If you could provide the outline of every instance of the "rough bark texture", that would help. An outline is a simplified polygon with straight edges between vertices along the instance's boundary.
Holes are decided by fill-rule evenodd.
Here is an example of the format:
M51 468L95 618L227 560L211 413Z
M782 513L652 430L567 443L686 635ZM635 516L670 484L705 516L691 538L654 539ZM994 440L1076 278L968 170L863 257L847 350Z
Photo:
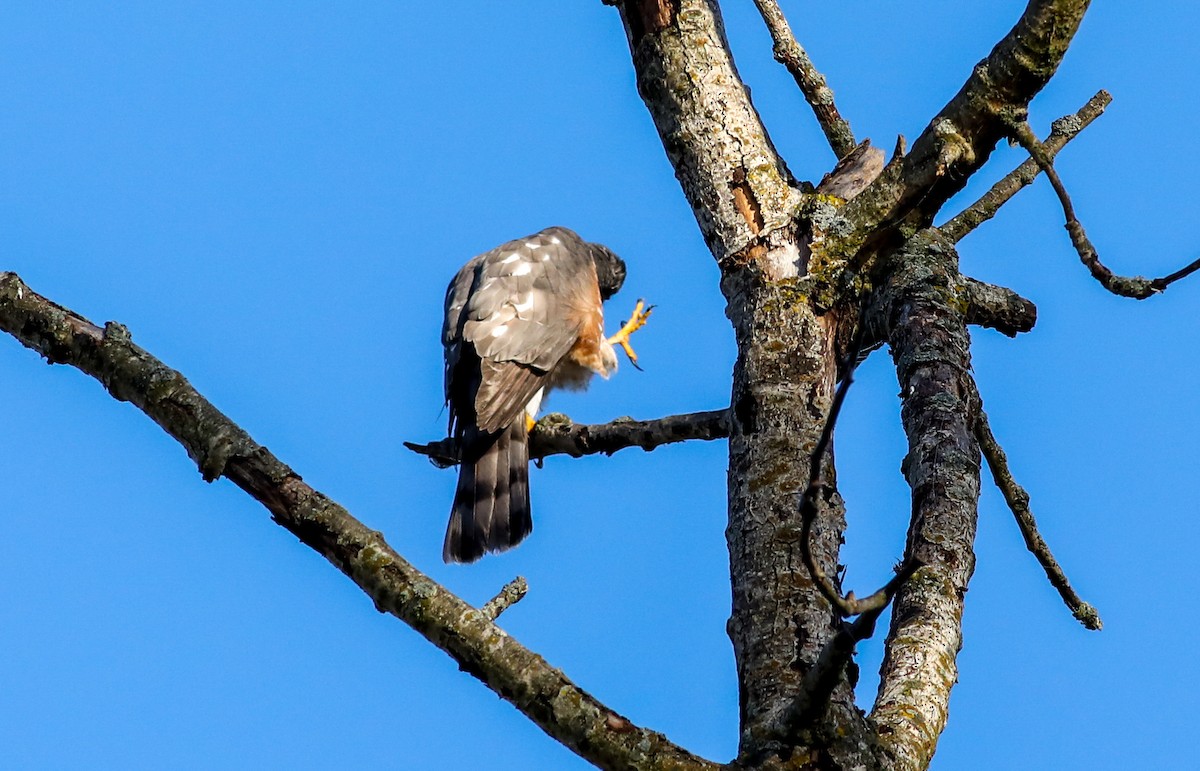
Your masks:
M737 666L742 722L739 758L744 764L791 756L791 743L779 734L780 714L798 697L803 678L837 628L828 603L816 591L800 556L798 498L807 484L807 460L821 433L835 382L834 319L818 315L802 283L801 236L795 217L801 198L773 147L733 66L715 1L682 0L670 24L650 30L640 3L621 4L641 92L708 244L723 271L722 287L738 347L731 401L728 531L733 598L729 630ZM793 760L799 763L874 765L870 742L846 683L835 691L825 730L813 731L815 752L801 751ZM835 575L844 519L840 498L835 494L822 505L815 533L820 561Z
M808 460L818 442L831 401L836 371L830 323L814 315L795 285L759 283L754 275L743 271L723 282L740 353L734 374L730 446L728 538L733 592L733 613L728 626L738 668L741 723L740 760L753 763L775 753L787 758L792 748L779 733L780 713L801 695L804 678L837 628L831 607L816 588L801 555L798 499L808 484ZM851 766L873 762L868 734L854 706L849 685L844 681L834 690L825 719L806 740L836 756L838 765ZM845 518L841 497L834 493L818 504L818 515L813 529L814 555L827 574L835 575ZM823 766L833 765L833 760L814 752L811 759ZM827 464L827 483L834 488L832 464Z
M640 92L719 269L738 352L728 410L590 427L547 423L532 436L536 454L610 452L629 446L654 447L677 439L729 437L729 524L732 614L727 625L736 661L741 715L739 755L731 767L742 769L922 769L929 764L945 722L961 639L962 602L973 568L980 456L974 422L981 406L970 373L968 323L1013 335L1033 328L1037 309L1013 291L960 276L953 245L1037 175L1037 164L1025 164L940 231L929 227L942 205L983 165L998 140L1024 119L1028 103L1055 73L1089 4L1086 0L1031 0L1017 24L981 63L905 154L902 142L890 162L865 143L856 146L821 74L807 60L773 0L756 0L849 176L815 190L795 182L773 145L732 62L716 0L605 0L620 8ZM13 274L0 274L0 327L54 362L70 363L100 380L115 398L132 402L182 443L208 480L225 475L265 505L277 521L353 579L381 609L405 621L558 740L599 767L617 769L699 769L716 767L617 715L503 632L488 618L520 595L518 584L481 614L414 569L373 532L314 489L195 392L183 377L136 347L119 324L102 328L32 293ZM903 468L913 496L905 565L921 564L896 595L877 700L868 718L853 704L851 646L874 626L866 613L851 625L834 613L803 561L799 504L830 408L840 364L850 339L890 344L903 399L902 416L910 447ZM830 451L810 547L821 572L836 577L845 518ZM1109 97L1102 92L1045 143L1047 157L1103 111ZM454 462L454 446L441 442L413 448L443 462Z
M756 245L762 250L759 236L793 225L792 216L799 202L799 192L791 186L791 177L772 145L732 61L717 4L711 0L664 0L660 3L628 2L621 5L640 91L709 247L718 260L730 259ZM769 260L785 275L798 275L794 239L785 239L773 246L782 252ZM661 14L661 5L671 6L673 13Z
M560 413L551 413L540 419L530 433L530 458L542 458L563 453L575 457L600 453L611 455L619 450L634 447L649 451L663 445L690 440L710 440L728 437L728 410L722 410L675 415L654 420L640 421L629 418L618 418L604 425L574 424L568 417ZM457 442L451 437L427 444L404 443L410 450L428 456L437 466L446 467L459 462Z
M973 541L976 529L980 457L970 421L976 407L970 377L969 339L963 314L956 301L957 257L949 240L927 230L889 261L886 282L880 291L890 330L889 339L901 388L902 418L910 448L902 468L912 490L912 516L906 552L924 564L896 596L881 676L880 690L872 716L896 769L920 769L928 765L947 719L949 692L957 677L956 658L960 646L963 600L974 565Z

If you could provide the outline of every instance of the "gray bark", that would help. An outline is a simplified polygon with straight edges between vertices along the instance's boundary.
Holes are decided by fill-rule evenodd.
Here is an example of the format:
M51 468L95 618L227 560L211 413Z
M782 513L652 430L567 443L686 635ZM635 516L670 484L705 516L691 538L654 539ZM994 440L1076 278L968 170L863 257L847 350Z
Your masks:
M816 188L795 181L771 141L732 60L716 0L607 0L620 9L641 94L719 271L738 352L728 409L642 422L620 420L604 426L543 425L532 437L536 454L581 454L729 436L728 523L732 603L728 627L737 669L741 718L739 752L732 769L920 769L928 766L946 722L962 633L963 598L974 567L973 547L979 490L981 403L970 373L968 324L981 324L1011 335L1032 329L1037 310L1016 293L959 275L954 244L1038 174L1038 164L1025 164L940 232L929 227L942 205L982 166L998 141L1023 122L1029 102L1053 76L1089 4L1084 0L1032 0L1019 20L906 152L901 145L885 167L880 151L854 142L829 90L771 0L756 0L847 175ZM135 345L119 324L102 328L30 291L14 274L0 274L0 328L51 360L77 367L102 382L115 398L132 402L184 446L207 480L224 475L265 505L274 519L339 568L383 610L406 622L561 743L599 767L615 769L698 769L717 768L597 701L496 626L494 618L521 594L517 583L481 613L414 569L375 533L304 481L204 399L184 378ZM903 398L902 417L910 448L903 469L913 495L905 561L916 570L900 572L878 695L869 717L853 703L851 648L874 624L847 624L822 593L802 557L800 506L851 338L890 345ZM829 449L812 531L811 551L821 572L835 577L846 517ZM1099 94L1071 124L1056 127L1040 165L1102 111L1108 96ZM441 461L454 462L455 447L440 442L413 448Z

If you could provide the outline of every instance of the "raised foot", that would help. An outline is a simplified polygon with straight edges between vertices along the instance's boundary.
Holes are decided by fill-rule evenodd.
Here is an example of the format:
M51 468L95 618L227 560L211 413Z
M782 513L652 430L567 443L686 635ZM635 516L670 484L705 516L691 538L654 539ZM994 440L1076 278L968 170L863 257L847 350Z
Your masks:
M628 321L615 334L608 338L608 342L613 345L618 345L623 349L633 366L640 369L637 362L637 356L629 342L630 336L636 331L644 326L652 312L654 306L646 306L643 300L639 299Z

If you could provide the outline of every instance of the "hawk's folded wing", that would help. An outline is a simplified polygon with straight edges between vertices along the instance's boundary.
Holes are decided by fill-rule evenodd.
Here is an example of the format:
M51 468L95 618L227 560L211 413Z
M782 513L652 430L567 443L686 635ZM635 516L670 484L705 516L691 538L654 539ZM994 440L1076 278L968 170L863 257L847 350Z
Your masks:
M475 423L482 432L493 433L510 425L544 384L544 378L572 350L590 316L601 312L596 273L588 245L571 232L561 228L550 228L530 237L508 242L473 259L458 272L447 291L443 341L446 346L446 398L451 407L451 422L468 410L474 412Z

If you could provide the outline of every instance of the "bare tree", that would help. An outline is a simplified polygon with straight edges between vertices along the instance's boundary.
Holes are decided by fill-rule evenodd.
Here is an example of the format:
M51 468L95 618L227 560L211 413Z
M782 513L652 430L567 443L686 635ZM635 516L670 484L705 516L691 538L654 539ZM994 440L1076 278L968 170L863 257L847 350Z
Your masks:
M1034 327L1035 307L1011 290L961 275L955 245L1043 172L1053 185L1081 263L1107 291L1144 300L1200 268L1200 260L1160 279L1124 278L1107 270L1074 211L1066 185L1054 170L1054 155L1103 112L1110 98L1102 91L1039 140L1027 121L1028 104L1054 75L1089 5L1080 0L1031 0L1021 17L909 147L902 138L888 154L857 138L774 0L755 0L775 43L775 57L791 72L840 162L816 185L796 180L778 154L733 64L716 0L614 0L625 27L638 86L719 271L738 350L728 410L587 427L543 420L532 436L532 455L597 453L691 439L729 438L729 526L733 613L729 623L740 693L740 747L730 768L926 768L944 727L961 639L962 600L971 576L982 458L1011 508L1028 545L1071 612L1086 628L1099 629L1100 615L1077 595L1036 529L1027 494L1014 479L989 424L970 368L969 324L1016 335ZM601 703L498 628L496 618L525 592L518 581L481 609L473 608L417 570L372 530L314 488L206 400L182 376L136 345L118 323L101 327L37 294L12 273L0 276L0 327L52 362L70 364L99 379L115 398L133 403L182 444L208 480L224 475L264 505L276 520L344 572L383 610L403 620L564 745L603 769L718 768ZM836 486L832 447L835 418L858 361L885 343L895 363L909 448L903 471L912 491L911 523L894 580L861 599L841 585L838 563L846 512ZM934 228L934 219L1004 139L1021 145L1031 157L971 206ZM881 612L894 602L878 696L867 714L854 704L852 666L855 644L873 634ZM456 457L453 441L414 448L449 463Z

